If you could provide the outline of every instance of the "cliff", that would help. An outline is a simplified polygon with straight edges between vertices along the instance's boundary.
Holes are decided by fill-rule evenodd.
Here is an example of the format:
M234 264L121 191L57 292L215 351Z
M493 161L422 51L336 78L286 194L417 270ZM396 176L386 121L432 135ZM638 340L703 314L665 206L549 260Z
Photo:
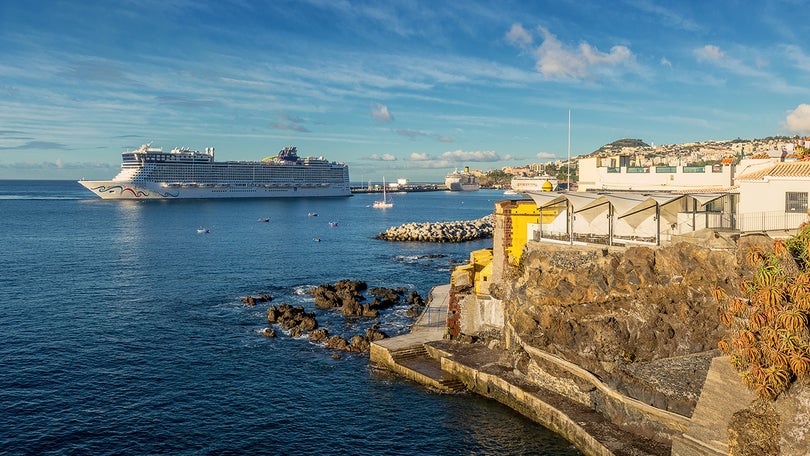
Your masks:
M681 242L666 248L633 247L625 249L529 244L519 267L511 272L515 280L505 280L493 292L503 299L507 324L523 342L561 356L608 380L621 381L622 372L636 364L713 350L724 331L717 314L718 305L710 291L719 284L730 290L736 289L741 279L742 249L715 250L687 242ZM739 242L744 245L768 241L759 237L746 237Z
M715 347L725 330L718 317L718 305L711 292L717 285L734 294L746 274L745 253L752 244L766 247L774 241L764 235L730 239L714 233L700 239L685 239L662 248L639 247L623 248L528 243L518 266L506 270L503 279L489 287L492 295L502 301L504 323L497 345L510 355L502 358L512 372L526 381L552 390L596 410L635 436L672 445L672 454L726 454L732 446L741 455L750 446L739 442L765 439L783 450L764 454L802 454L786 450L806 442L806 432L797 440L789 435L800 431L806 415L807 386L796 385L794 398L789 395L770 405L757 402ZM703 389L710 370L714 382L720 381L724 386L711 394ZM699 400L701 417L693 418ZM685 436L700 443L683 442ZM707 416L715 420L706 425Z

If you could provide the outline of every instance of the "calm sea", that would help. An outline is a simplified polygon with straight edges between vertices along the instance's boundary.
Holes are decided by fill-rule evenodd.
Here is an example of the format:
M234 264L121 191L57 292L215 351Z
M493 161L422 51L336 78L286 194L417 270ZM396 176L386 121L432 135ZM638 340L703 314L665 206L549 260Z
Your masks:
M257 333L266 326L266 303L251 309L239 301L247 294L268 293L280 302L315 308L305 289L341 279L365 280L370 286L406 287L426 296L432 286L449 281L450 262L466 259L471 250L491 246L490 240L458 244L389 243L372 237L391 226L409 222L475 219L490 213L501 192L394 194L395 208L382 211L369 207L378 194L331 199L132 202L99 200L73 181L0 181L0 454L179 454L396 455L578 454L568 442L500 404L472 394L441 395L370 369L367 355L344 354L337 360L323 347L283 334L272 340ZM347 321L337 312L318 311L318 320L332 334L361 334L372 321ZM379 320L389 336L405 332L410 322L403 307L384 311ZM211 233L197 234L201 226Z

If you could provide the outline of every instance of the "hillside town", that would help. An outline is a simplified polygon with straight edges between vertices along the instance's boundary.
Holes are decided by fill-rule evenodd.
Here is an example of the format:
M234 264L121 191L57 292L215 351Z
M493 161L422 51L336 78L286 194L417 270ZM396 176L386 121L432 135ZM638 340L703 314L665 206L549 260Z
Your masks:
M624 166L637 167L666 166L701 166L725 163L733 165L746 158L777 158L788 159L797 158L810 149L810 137L789 136L777 136L757 139L714 140L680 144L648 144L639 139L621 139L605 145L590 153L571 159L571 180L574 184L579 180L578 167L580 160L595 157L608 159L622 157ZM544 163L533 163L518 167L505 167L498 170L472 170L485 188L510 188L510 180L515 177L554 176L560 183L568 179L568 162L562 158Z

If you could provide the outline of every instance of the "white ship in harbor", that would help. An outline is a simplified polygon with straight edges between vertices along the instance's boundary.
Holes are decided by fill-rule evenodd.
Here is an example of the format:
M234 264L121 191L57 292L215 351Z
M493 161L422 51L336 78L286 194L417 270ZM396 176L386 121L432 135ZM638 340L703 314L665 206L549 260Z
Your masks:
M168 152L147 144L136 150L123 152L121 170L112 180L106 181L79 180L80 184L104 199L173 199L202 198L264 198L287 197L334 197L351 195L348 168L344 163L330 162L322 157L298 158L296 147L285 147L277 155L267 157L259 161L235 161L215 162L214 157L214 148L206 148L204 152L182 148L176 148Z
M451 191L476 191L481 189L476 176L469 171L469 167L465 167L464 171L454 170L453 172L446 175L445 182L446 187Z

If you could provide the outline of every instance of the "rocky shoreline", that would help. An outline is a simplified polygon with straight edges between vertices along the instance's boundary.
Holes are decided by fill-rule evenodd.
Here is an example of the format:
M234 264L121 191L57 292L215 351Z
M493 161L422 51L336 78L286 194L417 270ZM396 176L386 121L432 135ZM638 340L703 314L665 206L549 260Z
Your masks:
M466 221L432 222L418 223L414 222L390 228L376 236L375 239L390 241L409 241L445 243L450 242L460 242L493 237L494 216L490 214L479 219Z
M426 304L422 297L416 291L403 288L368 287L365 281L342 280L332 284L323 284L306 291L315 299L314 305L318 309L327 310L339 308L344 317L355 319L374 319L380 316L379 311L403 304L409 305L406 315L410 317L418 316ZM302 306L296 306L286 303L271 305L267 310L267 322L288 332L290 337L307 337L313 342L322 343L326 348L334 350L359 353L367 353L371 343L388 337L380 328L380 321L376 322L363 333L346 338L339 335L330 335L329 331L319 323L315 311L309 312ZM252 307L258 303L269 302L274 298L263 293L255 297L248 295L240 301ZM273 339L278 335L273 326L261 329L260 334ZM363 293L372 298L369 303Z

